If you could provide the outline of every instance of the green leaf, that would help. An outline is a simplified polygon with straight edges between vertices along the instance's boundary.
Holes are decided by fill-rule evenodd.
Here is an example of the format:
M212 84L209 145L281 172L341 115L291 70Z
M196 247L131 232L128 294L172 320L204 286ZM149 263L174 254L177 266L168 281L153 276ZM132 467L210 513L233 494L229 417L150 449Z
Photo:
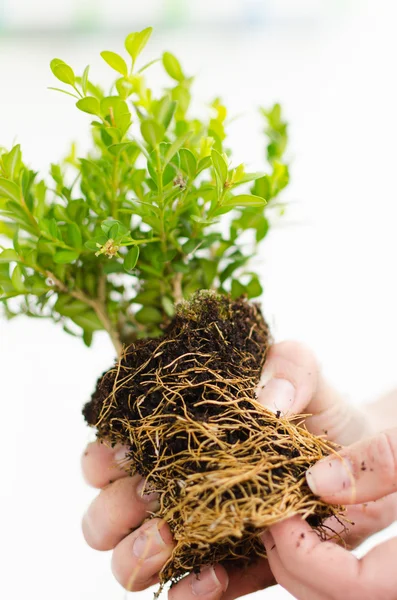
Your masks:
M233 187L236 187L245 183L252 182L250 181L255 181L264 177L266 175L262 172L255 172L253 173L245 173L243 176L233 183Z
M4 249L0 254L0 264L3 263L8 263L12 261L14 261L18 262L20 260L16 251L12 249Z
M14 146L10 152L2 155L3 164L6 169L9 179L14 180L18 174L22 165L22 158L21 151L19 143L18 145Z
M23 279L22 270L19 264L14 268L11 278L11 281L13 286L15 290L21 293L25 292L26 290Z
M227 198L223 203L223 207L244 207L246 206L257 207L266 206L266 200L258 196L244 194L242 195L232 196Z
M195 178L197 169L197 161L193 153L189 149L185 148L181 148L179 152L181 169L189 176L190 180L192 180Z
M116 156L123 152L127 150L127 151L133 148L136 150L137 146L135 142L120 142L122 143L113 144L108 147L108 149L111 154Z
M153 307L149 306L145 306L136 313L135 317L138 323L144 324L148 324L150 325L156 323L160 323L163 319L161 312L157 309Z
M0 221L0 235L3 235L11 239L14 237L15 229L15 224L11 223L7 223L2 221Z
M137 263L139 255L139 247L137 246L133 246L128 252L124 260L124 270L127 272L132 272L135 267Z
M84 97L87 93L88 85L89 81L88 79L90 67L88 64L84 71L81 80L81 86Z
M82 235L80 230L77 224L76 223L72 223L67 225L67 235L68 243L75 248L80 249L82 246Z
M139 32L135 32L128 35L125 41L125 48L132 58L134 63L146 45L152 33L153 29L151 26Z
M211 153L211 157L214 168L219 181L222 188L227 180L228 174L228 167L226 162L219 152L213 149L212 149Z
M174 55L169 52L165 52L162 58L164 67L169 76L175 80L181 82L185 80L185 77L180 64L178 60Z
M91 250L96 251L107 242L108 238L105 236L99 236L85 242L84 247Z
M247 290L246 287L237 280L233 279L232 281L231 288L231 294L233 299L236 299L247 294Z
M163 309L167 315L168 316L172 318L173 317L175 313L175 309L174 302L167 296L163 296L161 301Z
M183 145L191 135L191 132L187 132L187 133L183 135L178 138L171 144L169 146L166 152L164 159L164 164L168 164Z
M93 339L93 333L94 332L85 330L82 337L84 343L86 347L91 347Z
M4 178L0 177L0 197L5 197L18 203L20 202L21 190L19 186L15 183Z
M78 109L86 113L95 115L100 117L100 104L97 98L92 96L88 96L84 98L77 101L76 105Z
M64 83L74 86L75 84L75 75L72 68L63 61L59 59L53 59L50 64L50 68L57 79Z
M102 323L97 316L94 311L89 311L81 315L73 316L71 320L85 331L92 332L101 330L105 329Z
M78 99L80 97L75 94L63 89L55 87L48 87L49 90L60 92L62 93Z
M146 119L141 124L141 130L142 136L147 143L153 147L157 146L163 139L165 132L164 127L152 119Z
M55 253L54 258L54 262L58 264L68 264L73 262L78 259L80 253L78 251L68 250L60 250Z
M263 293L263 289L260 283L258 276L254 274L251 280L246 287L249 300L250 299L259 297Z
M110 51L104 51L100 53L102 57L109 66L127 78L128 72L128 68L126 63L124 59L118 54L114 52Z
M72 299L69 295L60 295L57 301L54 306L54 310L63 316L71 318L82 314L87 312L87 304L79 300Z
M107 219L101 223L101 228L104 233L110 238L114 239L113 234L117 234L124 235L129 231L121 222L114 219ZM116 227L114 227L117 226L117 230Z

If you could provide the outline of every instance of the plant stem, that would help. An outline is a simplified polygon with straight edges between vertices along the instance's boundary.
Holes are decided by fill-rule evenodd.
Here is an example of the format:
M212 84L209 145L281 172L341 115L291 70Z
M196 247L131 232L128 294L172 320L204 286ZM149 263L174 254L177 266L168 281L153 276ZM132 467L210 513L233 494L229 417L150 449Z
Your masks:
M182 283L183 274L179 272L177 272L174 277L173 280L173 291L174 303L176 304L182 301L183 300L183 296Z
M71 290L50 271L45 271L46 276L50 278L58 290L84 303L88 306L92 308L103 325L109 336L116 351L118 357L120 357L122 352L122 344L117 329L113 326L106 309L104 299L99 297L95 299L88 297L85 293L80 290ZM103 288L99 292L103 294Z

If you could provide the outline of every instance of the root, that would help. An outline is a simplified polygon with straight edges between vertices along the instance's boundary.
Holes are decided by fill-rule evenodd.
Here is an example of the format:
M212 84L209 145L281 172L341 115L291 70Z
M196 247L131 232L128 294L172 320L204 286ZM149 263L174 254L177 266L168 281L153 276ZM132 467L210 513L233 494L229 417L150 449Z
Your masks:
M138 472L147 479L147 492L159 492L160 508L157 515L170 525L176 544L173 554L160 574L161 582L175 581L188 572L200 570L204 565L232 561L241 567L266 554L259 537L263 530L282 519L300 514L326 538L328 529L321 524L330 516L341 516L341 508L328 505L313 495L306 482L305 472L317 461L335 450L329 443L309 433L300 421L279 418L257 402L255 391L270 343L269 331L257 306L242 300L233 302L228 298L208 294L194 297L191 303L180 306L176 317L162 339L140 340L125 350L118 364L101 378L92 400L83 410L87 421L98 428L98 438L131 447L126 469L130 473Z

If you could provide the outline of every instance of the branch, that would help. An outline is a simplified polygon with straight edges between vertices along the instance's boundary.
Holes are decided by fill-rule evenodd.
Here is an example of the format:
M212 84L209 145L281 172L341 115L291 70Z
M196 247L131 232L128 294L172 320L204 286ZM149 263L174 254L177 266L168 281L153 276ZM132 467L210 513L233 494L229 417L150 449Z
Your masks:
M71 290L51 272L47 270L46 274L52 281L54 285L58 290L71 296L76 299L81 301L92 308L103 325L109 336L116 351L118 357L120 357L122 352L123 346L116 328L113 325L110 319L105 306L105 298L98 297L96 300L89 297L80 290ZM102 295L104 291L102 285L99 293Z

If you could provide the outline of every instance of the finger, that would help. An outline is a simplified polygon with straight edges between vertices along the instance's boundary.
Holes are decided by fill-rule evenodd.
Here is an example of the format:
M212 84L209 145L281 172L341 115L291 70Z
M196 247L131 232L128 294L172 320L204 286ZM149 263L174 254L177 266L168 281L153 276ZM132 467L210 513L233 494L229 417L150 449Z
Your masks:
M269 352L258 388L258 400L273 411L288 416L304 413L314 415L306 418L306 426L313 433L317 435L323 435L336 442L345 445L353 442L367 434L370 429L365 415L353 407L324 380L320 367L313 353L302 344L290 340L273 345Z
M222 600L233 600L260 590L262 590L276 584L273 574L266 559L260 559L253 564L245 568L235 568L232 563L224 565L228 573L229 579L229 585L227 590L222 597Z
M269 564L277 582L289 592L298 600L325 600L324 594L319 595L311 588L289 574L288 570L283 565L274 542L274 540L270 532L266 532L263 537L263 541L265 546L268 558Z
M137 475L132 477L121 478L106 488L102 490L92 503L84 516L82 525L84 537L90 546L98 550L111 550L127 535L134 529L151 513L158 509L157 495L142 496L140 488L143 484L142 478Z
M368 593L368 598L380 598L384 599L397 597L396 591L397 589L397 576L395 567L397 551L397 538L393 538L375 547L364 556L361 561L362 566L361 575L363 586L367 586Z
M363 559L359 560L347 551L336 545L329 542L322 542L319 538L303 520L298 516L270 527L270 531L281 563L290 578L297 581L311 589L323 594L322 598L360 598L360 600L380 598L391 598L397 584L397 577L394 567L397 548L397 539L390 540L370 551ZM272 567L271 557L269 561Z
M192 573L183 579L170 589L168 597L169 600L197 600L197 596L203 600L223 600L223 593L228 589L229 581L227 573L223 566L218 565L203 568L199 574Z
M312 589L323 593L325 598L329 595L333 598L345 597L342 590L351 589L353 585L357 585L358 598L365 598L365 595L359 596L360 590L357 583L360 572L360 565L358 560L346 550L331 542L323 542L309 525L299 517L294 517L270 527L270 531L281 562L289 576Z
M125 538L115 547L112 558L112 571L118 582L128 591L140 591L155 584L159 581L158 574L172 554L174 544L171 532L168 525L159 519L152 519Z
M125 461L128 450L125 446L118 446L111 448L103 443L96 441L88 445L81 459L82 470L85 479L88 484L96 488L102 488L116 480L127 476L127 472L122 467L123 461Z
M351 522L347 526L347 531L345 524L339 521L334 517L328 519L323 523L328 529L337 535L341 536L340 542L343 546L350 550L355 548L365 541L367 538L391 525L397 518L397 493L395 493L375 502L364 503L357 505L352 505L347 508L346 517ZM334 541L338 541L337 537Z
M307 473L307 481L313 493L331 503L354 504L376 500L397 491L397 428L382 433L357 443L341 451L339 456L328 457L315 464Z

